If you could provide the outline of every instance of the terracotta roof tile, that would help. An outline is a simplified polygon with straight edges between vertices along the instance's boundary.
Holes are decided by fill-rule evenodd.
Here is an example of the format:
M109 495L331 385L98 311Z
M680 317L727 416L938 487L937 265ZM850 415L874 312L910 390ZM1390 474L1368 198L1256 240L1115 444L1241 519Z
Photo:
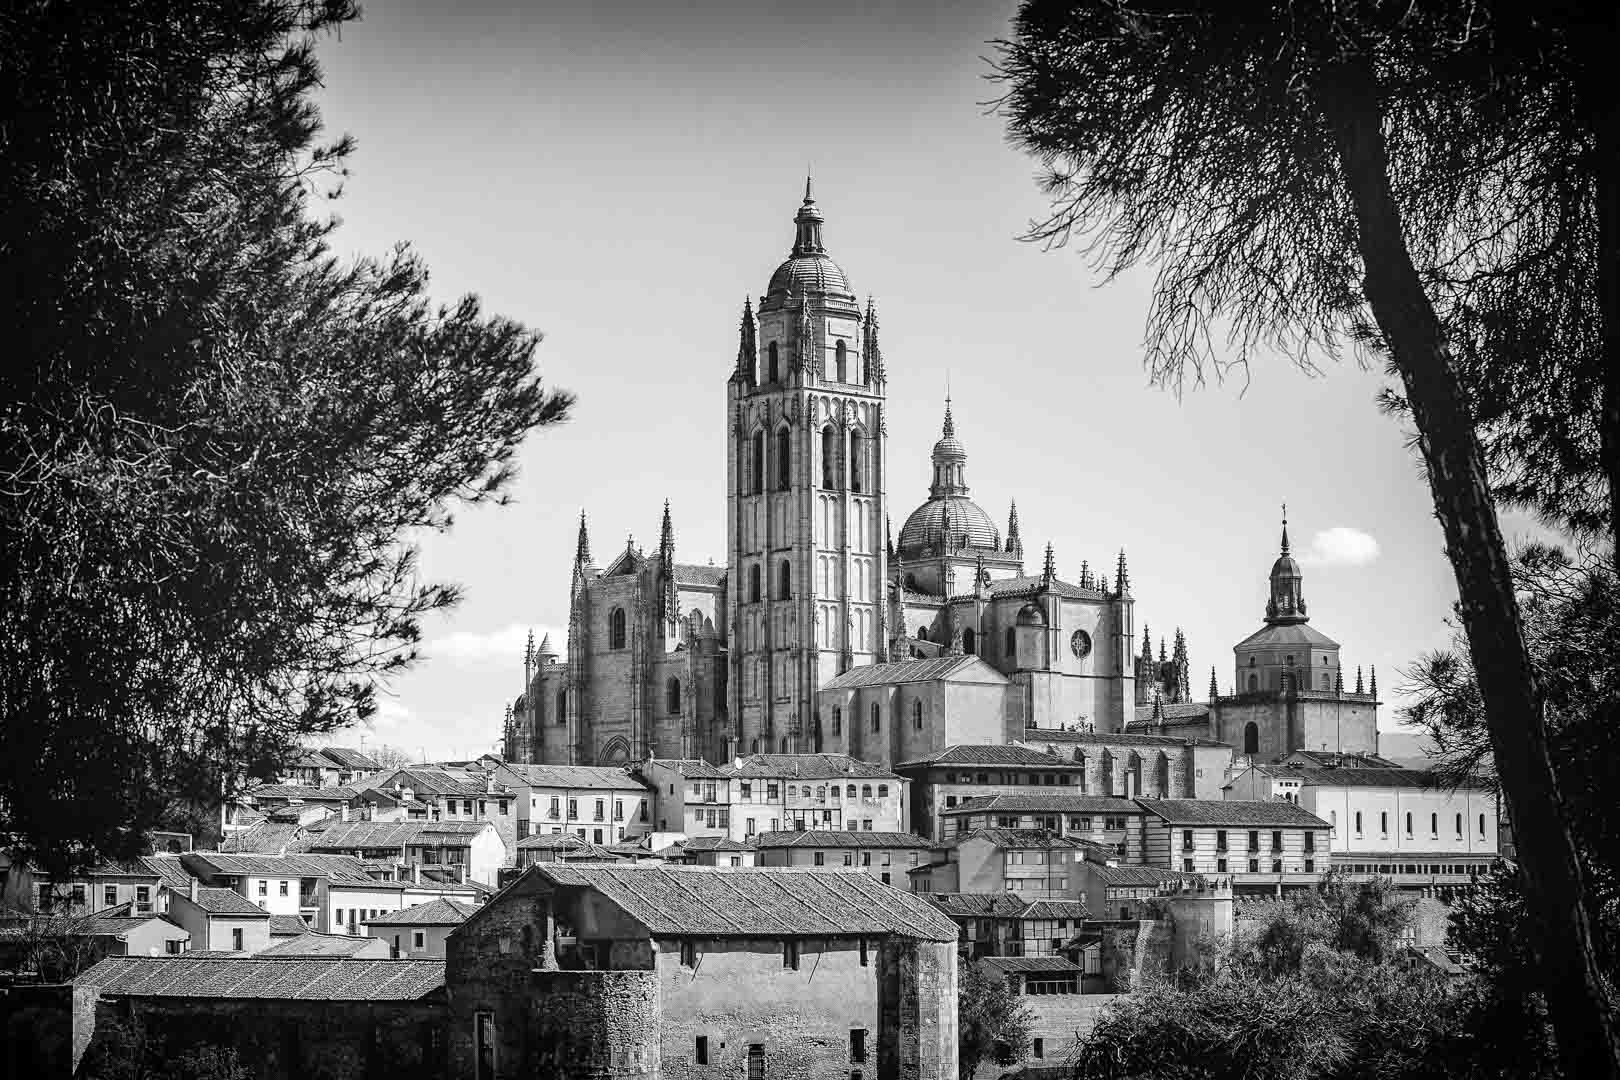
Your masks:
M927 659L899 661L856 667L837 676L823 686L822 691L870 686L915 683L968 674L970 668L975 677L986 681L1006 683L1006 677L974 655L952 655Z
M478 910L478 905L445 898L441 898L369 920L367 926L407 926L458 925Z
M896 769L929 766L962 765L1021 766L1078 769L1080 763L1064 760L1020 744L951 745L928 757L908 760L897 765Z
M980 967L990 973L1001 975L1079 975L1083 969L1062 957L1048 956L1009 957L983 957L977 961Z
M365 951L373 951L377 949L380 939L368 936L324 934L306 931L305 933L289 937L256 954L257 957L282 957L287 956L310 957L351 957Z
M725 776L746 779L820 780L849 778L900 779L896 774L847 755L839 754L754 754L740 759L740 763L733 763L720 767Z
M218 998L288 998L308 1000L419 1000L444 987L444 962L440 960L373 960L325 957L249 957L199 958L191 954L178 957L108 957L79 976L74 985L93 987L106 996Z
M1026 901L1011 893L996 893L949 892L918 894L948 915L962 917L1005 917L1010 918L1020 916L1027 907Z
M1330 824L1294 803L1278 800L1272 801L1170 799L1137 799L1138 806L1171 825L1222 825L1267 827L1286 826L1300 826L1322 829L1328 829Z
M965 799L955 807L941 810L942 816L992 812L1004 812L1039 811L1061 813L1099 814L1141 814L1141 808L1132 801L1123 797L1055 794L1031 794L1012 792Z
M228 888L198 887L195 902L199 909L209 914L249 917L255 916L268 918L268 913L234 891Z
M933 846L931 842L914 834L903 832L832 830L782 830L759 833L755 840L755 846L760 849L777 848L926 848Z

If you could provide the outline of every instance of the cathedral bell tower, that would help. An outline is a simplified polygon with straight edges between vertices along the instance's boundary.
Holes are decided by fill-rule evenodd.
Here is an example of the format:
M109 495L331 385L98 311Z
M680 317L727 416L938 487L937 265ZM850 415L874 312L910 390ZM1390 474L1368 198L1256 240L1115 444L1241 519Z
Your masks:
M816 691L823 683L851 667L878 662L885 639L885 380L875 307L869 300L863 312L840 267L827 255L821 234L824 221L807 181L790 255L775 271L756 311L745 301L737 361L728 383L728 512L730 664L728 704L729 754L820 751Z

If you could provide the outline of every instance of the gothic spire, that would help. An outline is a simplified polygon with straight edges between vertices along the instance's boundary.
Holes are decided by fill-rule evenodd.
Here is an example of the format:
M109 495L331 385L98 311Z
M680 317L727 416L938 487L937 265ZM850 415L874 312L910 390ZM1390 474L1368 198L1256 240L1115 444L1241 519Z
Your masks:
M751 306L751 299L745 296L745 306L740 325L740 339L737 363L737 374L750 384L756 381L757 363L757 348L756 325Z
M862 351L864 381L869 384L884 381L885 375L879 340L879 324L874 302L869 294L864 321L863 352Z
M1010 503L1009 517L1005 548L1008 553L1022 555L1022 545L1018 515L1015 498Z
M669 501L665 499L664 505L659 548L660 574L663 580L663 588L660 600L661 615L667 628L673 626L680 614L674 562L674 552L675 542Z
M1141 658L1145 661L1152 661L1152 646L1149 625L1144 623Z
M948 438L954 437L955 433L954 422L952 412L952 403L949 392L945 399L945 409L942 427L942 433L943 437Z
M1360 696L1365 693L1362 668L1358 665L1356 676L1355 693Z
M550 638L549 631L543 635L537 655L543 657L550 655L556 655L553 651Z
M1168 659L1165 638L1161 634L1159 645L1159 661L1161 664L1166 663Z
M1089 570L1089 561L1083 558L1079 584L1081 588L1091 588L1091 574Z
M1342 670L1335 669L1334 692L1341 695L1344 691Z
M576 568L582 569L592 564L585 510L581 509L575 560Z
M1056 580L1055 560L1053 547L1050 541L1046 544L1042 575L1043 583L1049 585Z
M817 207L811 193L810 181L807 176L805 198L794 219L796 227L795 242L791 254L795 257L824 253L821 232L821 226L825 219Z
M886 512L885 517L885 542L887 559L892 563L896 560L896 555L892 535L892 524Z
M1155 688L1153 703L1152 719L1162 725L1164 718L1162 703L1162 696L1159 689Z
M1209 698L1210 702L1214 702L1218 697L1218 688L1216 670L1212 665L1209 687Z
M1369 692L1370 696L1376 698L1378 693L1376 675L1376 665L1370 666L1370 675Z
M1282 519L1280 551L1283 556L1289 555L1289 542L1287 530L1286 502L1282 502Z
M660 552L666 551L673 552L674 538L669 500L664 501L660 538Z
M1129 580L1125 550L1121 549L1118 559L1116 571L1116 591L1118 596L1125 597L1130 595Z

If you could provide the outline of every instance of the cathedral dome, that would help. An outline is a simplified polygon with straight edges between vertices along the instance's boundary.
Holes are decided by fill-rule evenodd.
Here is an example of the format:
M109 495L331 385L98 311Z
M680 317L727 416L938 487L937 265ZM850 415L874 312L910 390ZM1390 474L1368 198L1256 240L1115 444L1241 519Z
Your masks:
M987 513L967 496L950 495L931 499L914 510L903 525L897 544L898 553L903 560L915 557L928 547L962 548L973 547L997 549L1000 545L999 531Z
M826 253L791 256L778 267L771 277L766 296L781 296L789 293L800 295L808 293L824 295L832 294L853 298L853 293L841 268Z

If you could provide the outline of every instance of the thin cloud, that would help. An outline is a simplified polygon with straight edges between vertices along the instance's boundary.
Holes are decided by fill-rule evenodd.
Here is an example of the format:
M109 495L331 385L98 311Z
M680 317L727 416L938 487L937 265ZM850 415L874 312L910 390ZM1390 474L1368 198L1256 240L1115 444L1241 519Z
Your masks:
M555 628L515 624L485 632L458 631L429 642L423 650L428 661L447 662L463 666L521 666L529 633L533 631L537 648L549 632L553 647L559 654L563 652L565 633Z
M1334 527L1314 534L1308 548L1299 554L1301 564L1322 567L1369 565L1379 557L1380 549L1377 541L1371 534L1349 527Z

